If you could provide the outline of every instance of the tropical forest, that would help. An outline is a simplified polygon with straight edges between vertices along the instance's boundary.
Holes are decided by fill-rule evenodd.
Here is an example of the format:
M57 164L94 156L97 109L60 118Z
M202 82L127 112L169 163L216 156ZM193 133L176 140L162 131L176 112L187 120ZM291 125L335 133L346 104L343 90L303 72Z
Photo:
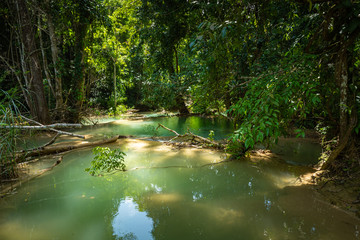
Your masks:
M282 0L278 1L240 0L0 0L0 240L34 239L38 240L59 239L73 240L140 239L262 239L266 240L299 239L360 239L360 0Z

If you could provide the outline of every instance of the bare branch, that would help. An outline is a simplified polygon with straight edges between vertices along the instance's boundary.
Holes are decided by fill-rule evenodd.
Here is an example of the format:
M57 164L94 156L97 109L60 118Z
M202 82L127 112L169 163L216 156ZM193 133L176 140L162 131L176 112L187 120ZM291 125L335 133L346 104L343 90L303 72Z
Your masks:
M222 148L224 147L222 144L211 140L198 135L193 134L193 133L188 130L188 132L182 135L178 133L174 130L170 129L159 123L157 129L160 127L161 127L171 132L172 132L177 135L176 136L168 141L169 142L181 137L191 137L191 141L192 141L196 140L197 142L207 144L214 147L218 148Z
M17 153L21 153L35 151L41 150L50 145L54 143L57 138L62 134L58 133L50 140L50 141L43 145L42 146L31 149L28 149L15 152Z
M68 128L81 128L82 126L81 124L61 123L57 123L48 125L44 125L36 121L21 115L22 118L29 122L31 122L39 126L23 126L19 125L5 126L0 126L0 129L22 129L27 130L25 129L36 130L48 130L64 135L85 139L85 137L86 136L77 134L54 129L55 127Z
M18 125L14 125L0 126L0 129L21 129L28 130L26 129L35 130L45 130L60 131L52 128L80 128L83 126L80 124L74 124L60 123L56 123L54 124L39 126L30 126Z

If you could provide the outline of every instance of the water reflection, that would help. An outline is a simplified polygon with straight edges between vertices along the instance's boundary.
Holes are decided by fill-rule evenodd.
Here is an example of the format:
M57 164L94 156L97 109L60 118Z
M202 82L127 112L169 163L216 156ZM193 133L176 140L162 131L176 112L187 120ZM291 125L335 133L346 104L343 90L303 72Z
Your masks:
M118 239L127 239L131 240L136 239L153 239L152 234L153 224L153 220L147 216L147 213L139 211L138 203L135 203L133 199L129 197L125 198L127 199L121 201L118 208L117 213L116 213L112 222L113 231L113 235Z
M175 150L170 147L157 142L129 139L124 139L110 145L111 148L121 148L127 155L125 160L128 169L135 169L131 171L120 172L95 178L84 172L84 168L88 167L93 159L90 149L73 152L64 156L63 162L50 173L37 178L18 189L19 193L9 198L11 205L3 203L7 199L0 199L0 239L12 240L25 239L75 239L105 239L184 239L188 240L195 239L359 239L359 222L318 200L310 188L289 187L296 178L298 173L309 170L301 165L295 168L276 158L271 154L260 154L248 161L235 161L213 165L206 165L223 160L222 154L203 149L185 149ZM181 133L190 125L190 130L207 136L210 128L229 129L215 120L202 119L193 117L187 120L173 118L155 119ZM130 122L120 121L91 128L91 134L151 134L143 131L146 124L156 125L155 120L153 122L145 121ZM287 161L295 159L283 152L279 155ZM298 157L299 148L295 151L289 151ZM164 130L164 134L173 134Z

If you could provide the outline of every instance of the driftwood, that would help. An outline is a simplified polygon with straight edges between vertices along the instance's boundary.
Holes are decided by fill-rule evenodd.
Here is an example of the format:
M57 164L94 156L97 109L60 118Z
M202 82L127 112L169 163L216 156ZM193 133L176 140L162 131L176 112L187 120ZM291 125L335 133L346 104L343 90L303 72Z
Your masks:
M74 144L70 143L72 145L61 145L57 146L45 147L39 149L35 149L34 151L27 152L23 154L19 154L16 158L17 163L21 159L31 157L43 156L47 155L60 153L76 149L88 147L101 145L116 142L119 137L120 136L116 136L111 138L92 142Z
M176 136L168 141L169 143L173 141L178 138L182 138L189 137L191 138L189 140L198 142L215 148L222 149L224 148L224 145L222 144L211 140L194 134L188 129L187 133L183 134L179 134L179 133L172 129L170 129L159 123L157 129L160 127L171 132L175 134Z

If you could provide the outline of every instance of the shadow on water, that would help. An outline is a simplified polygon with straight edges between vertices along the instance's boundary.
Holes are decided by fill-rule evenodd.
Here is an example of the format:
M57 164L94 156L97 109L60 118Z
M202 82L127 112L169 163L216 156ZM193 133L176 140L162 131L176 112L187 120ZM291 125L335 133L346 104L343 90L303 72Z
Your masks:
M307 167L290 165L286 162L294 161L298 150L285 153L279 153L281 158L270 155L259 155L247 160L213 164L224 160L224 154L216 151L184 148L175 150L159 142L129 139L124 139L108 146L121 149L127 154L125 161L128 169L137 168L136 170L106 174L102 177L92 177L83 170L89 165L93 157L90 149L73 152L65 155L62 163L52 171L20 187L17 194L0 200L0 239L173 239L359 239L360 221L325 203L308 187L294 187L298 175L309 170ZM117 134L125 134L117 131L134 131L150 123L141 121L133 123L111 123L108 130L106 125L87 129L97 134L108 131ZM178 132L185 130L189 121L194 131L203 132L218 125L203 126L208 120L181 120L168 123L169 127L180 125ZM221 130L224 135L228 130ZM220 123L219 129L225 127ZM307 151L305 147L299 151Z

